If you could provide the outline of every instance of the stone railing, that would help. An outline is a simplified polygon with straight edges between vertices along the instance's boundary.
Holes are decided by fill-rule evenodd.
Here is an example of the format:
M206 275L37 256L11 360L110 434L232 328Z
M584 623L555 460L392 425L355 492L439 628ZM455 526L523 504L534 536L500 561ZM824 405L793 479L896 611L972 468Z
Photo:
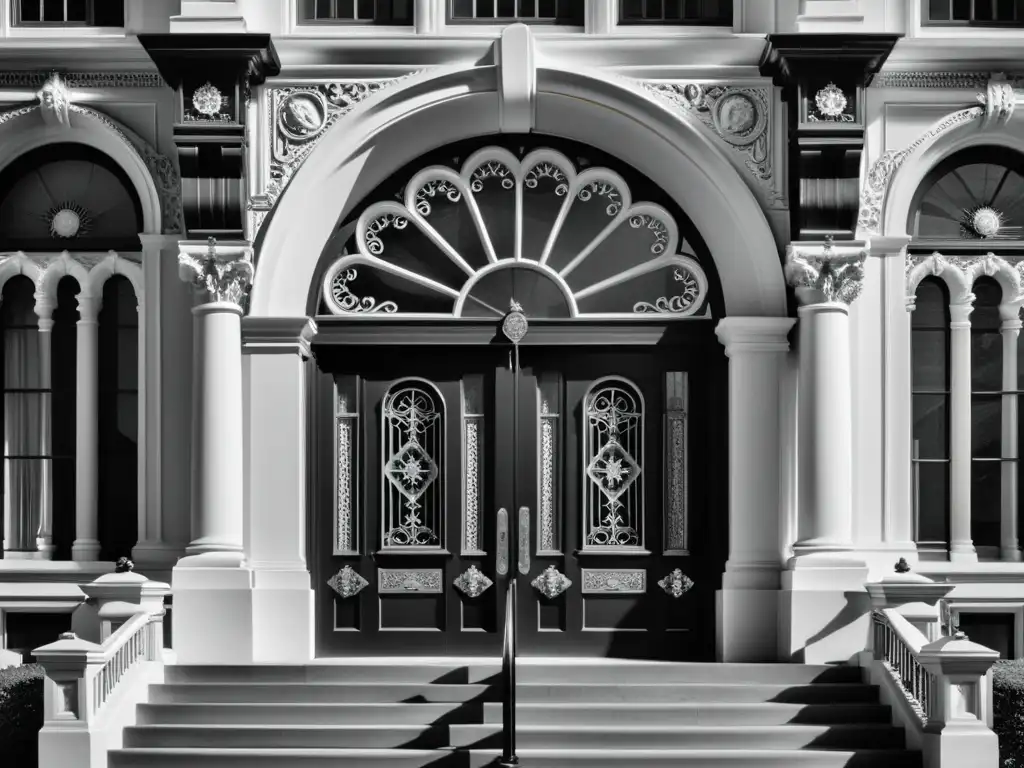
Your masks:
M1000 655L995 651L972 642L961 631L949 636L939 636L939 603L955 585L937 583L909 571L902 562L896 574L866 586L873 603L871 632L860 664L867 669L870 683L879 686L882 701L891 707L893 723L905 728L908 748L922 751L924 768L999 768L998 738L988 725L991 720L988 703L989 670Z
M80 637L74 632L65 633L55 642L36 649L33 655L45 670L44 697L44 723L39 735L39 765L69 768L106 768L108 750L120 747L124 728L134 723L137 704L147 700L149 685L163 681L165 652L163 640L163 597L169 590L166 584L152 582L137 574L123 572L106 576L82 587L91 599L73 615L72 624L78 631L91 635L91 640Z

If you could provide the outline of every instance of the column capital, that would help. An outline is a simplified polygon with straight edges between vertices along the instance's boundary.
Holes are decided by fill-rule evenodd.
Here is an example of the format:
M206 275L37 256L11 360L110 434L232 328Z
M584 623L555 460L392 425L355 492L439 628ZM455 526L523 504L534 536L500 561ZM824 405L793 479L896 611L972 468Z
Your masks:
M801 304L832 303L851 304L861 292L864 275L864 264L867 254L864 242L836 247L831 236L827 236L823 243L790 243L786 249L786 263L784 271L787 280L796 290L797 297Z
M753 353L784 353L789 351L788 335L796 321L794 317L725 317L717 324L715 332L719 340L725 347L727 356L732 357L737 355Z
M211 236L205 243L194 241L179 241L179 278L206 293L210 303L231 303L240 307L252 284L253 274L251 245L247 241L220 243Z
M79 316L78 324L95 324L98 320L98 314L100 310L100 300L92 295L79 292L76 297L78 306Z

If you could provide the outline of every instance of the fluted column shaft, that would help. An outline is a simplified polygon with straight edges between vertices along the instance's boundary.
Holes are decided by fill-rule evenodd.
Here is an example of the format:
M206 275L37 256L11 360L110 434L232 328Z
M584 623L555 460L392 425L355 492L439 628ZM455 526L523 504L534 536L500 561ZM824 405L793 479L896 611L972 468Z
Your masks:
M93 561L98 559L100 551L98 532L98 320L99 301L94 297L78 294L79 318L77 325L76 377L76 453L75 458L76 508L76 532L72 550L72 559L78 561Z

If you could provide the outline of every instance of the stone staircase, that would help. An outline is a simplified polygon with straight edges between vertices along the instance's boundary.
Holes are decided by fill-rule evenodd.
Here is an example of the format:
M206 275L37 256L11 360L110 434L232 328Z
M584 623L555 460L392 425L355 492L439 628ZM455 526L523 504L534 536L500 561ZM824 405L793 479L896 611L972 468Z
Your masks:
M859 668L772 664L766 665L571 662L518 664L518 752L523 768L690 768L838 768L845 765L878 768L922 768L920 753L906 751L903 729L891 725L889 707L879 704L877 688L862 683ZM398 662L391 664L317 664L304 666L205 667L167 666L165 684L152 687L148 703L139 705L136 725L125 730L123 748L110 753L109 768L335 767L339 766L473 768L495 764L501 750L501 707L497 665Z

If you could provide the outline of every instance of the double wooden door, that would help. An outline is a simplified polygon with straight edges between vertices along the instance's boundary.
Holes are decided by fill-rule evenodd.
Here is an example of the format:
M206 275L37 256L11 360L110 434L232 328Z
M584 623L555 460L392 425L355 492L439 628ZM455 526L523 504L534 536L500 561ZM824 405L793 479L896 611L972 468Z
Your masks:
M714 594L720 583L725 546L724 424L719 422L721 369L696 348L521 346L516 360L509 346L428 346L318 350L316 495L310 536L317 589L318 655L500 656L506 592L511 579L518 580L518 645L521 655L699 659L713 656Z

